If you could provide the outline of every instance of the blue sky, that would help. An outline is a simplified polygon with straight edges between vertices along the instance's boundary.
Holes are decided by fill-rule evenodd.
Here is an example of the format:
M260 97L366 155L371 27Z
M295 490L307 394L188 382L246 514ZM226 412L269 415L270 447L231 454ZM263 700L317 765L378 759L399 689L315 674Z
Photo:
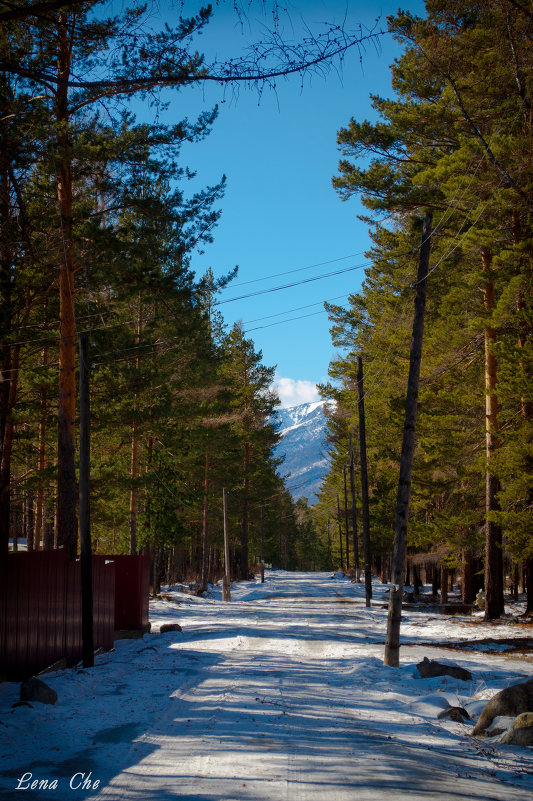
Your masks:
M232 302L235 297L361 265L369 243L366 226L356 218L361 208L356 198L342 203L330 184L340 159L336 143L337 130L348 123L351 116L359 120L372 117L369 94L391 95L389 66L400 51L389 35L380 38L379 45L366 44L360 58L355 51L346 60L340 73L331 70L327 77L313 76L278 81L276 92L266 89L260 98L255 90L242 88L238 93L215 86L189 88L167 98L171 102L164 118L173 122L219 104L219 116L207 140L183 148L184 163L197 171L200 185L213 184L225 173L228 183L220 223L214 231L214 242L193 258L193 268L201 275L210 266L218 277L239 264L238 278L219 295L220 307L228 326L241 319L268 367L276 365L281 399L285 406L316 398L315 384L327 379L328 364L334 353L329 334L329 323L322 304L325 299L344 304L348 293L357 291L364 276L361 268L282 290ZM380 16L379 26L386 28L386 16L397 11L398 2L294 0L280 19L281 30L289 37L300 27L302 18L317 33L322 21L341 23L345 15L347 28L361 24L370 29ZM208 55L239 54L249 42L261 37L263 25L271 23L271 4L265 3L266 10L263 16L260 2L244 3L247 18L241 27L230 2L215 6L213 19L196 45ZM423 2L411 0L406 4L413 12L423 13ZM172 15L181 4L167 0L165 15Z

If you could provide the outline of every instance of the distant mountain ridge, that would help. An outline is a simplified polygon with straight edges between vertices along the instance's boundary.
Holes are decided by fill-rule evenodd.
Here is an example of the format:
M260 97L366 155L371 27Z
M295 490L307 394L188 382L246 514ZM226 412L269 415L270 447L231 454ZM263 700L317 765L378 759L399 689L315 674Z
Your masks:
M329 458L327 452L326 427L326 418L324 412L325 400L311 403L306 403L278 410L277 417L280 424L281 439L275 450L275 455L286 457L278 472L284 477L290 475L286 482L294 501L306 496L310 504L315 503L320 486L329 466Z

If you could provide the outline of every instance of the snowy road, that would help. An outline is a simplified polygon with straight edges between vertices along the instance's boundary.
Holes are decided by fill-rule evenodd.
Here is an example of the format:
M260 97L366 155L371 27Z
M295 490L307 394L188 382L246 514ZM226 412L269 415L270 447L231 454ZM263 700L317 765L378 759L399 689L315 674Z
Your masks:
M325 574L295 574L271 571L265 583L234 585L232 604L222 604L215 589L212 598L200 599L176 593L153 605L154 631L162 622L179 621L184 631L144 636L143 640L118 642L116 653L99 657L100 665L88 674L70 670L49 680L61 697L56 707L18 708L0 719L12 730L10 769L0 771L0 799L20 797L14 789L24 771L37 778L57 776L58 790L27 791L22 798L161 801L188 799L195 801L316 801L387 801L407 798L446 801L526 801L533 791L533 751L470 738L471 725L436 719L447 704L465 706L475 717L494 690L533 675L533 663L524 658L450 651L419 644L464 638L487 639L495 628L416 613L408 614L403 630L402 666L397 670L382 666L386 614L381 597L385 588L377 585L373 609L365 609L362 586ZM420 680L413 666L425 656L449 659L473 671L472 684L448 678ZM96 791L70 788L71 776L81 771L100 783ZM32 728L34 742L24 741L23 718ZM57 755L49 753L55 723Z

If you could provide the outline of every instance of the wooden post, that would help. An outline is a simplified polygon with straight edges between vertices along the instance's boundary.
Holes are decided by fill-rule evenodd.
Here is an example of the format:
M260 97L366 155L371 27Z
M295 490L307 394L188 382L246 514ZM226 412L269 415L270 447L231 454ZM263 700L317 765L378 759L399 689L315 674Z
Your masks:
M358 355L358 369L357 374L359 419L360 453L361 491L363 534L364 562L365 588L366 607L371 607L372 589L370 543L369 512L368 483L366 441L366 434L364 400L363 375L363 366L362 357Z
M231 601L231 586L230 563L230 555L228 529L227 508L227 492L226 488L223 488L223 516L224 538L224 563L225 573L223 579L223 601Z
M354 469L354 455L352 437L350 433L349 440L349 449L350 461L349 465L352 508L352 521L354 550L354 563L356 575L356 581L359 582L360 578L358 543L357 516L356 503Z
M395 531L386 643L385 648L384 665L399 667L400 631L406 552L407 526L411 488L412 465L415 446L415 436L418 394L423 336L427 280L429 264L432 212L427 212L424 220L417 278L412 336L410 352L410 361L406 401L404 427L395 515Z
M79 520L81 576L82 616L82 658L84 667L94 667L93 602L92 575L92 555L90 521L90 406L89 383L88 348L88 339L86 334L82 334L79 339L80 349L80 432L79 455Z
M260 529L261 545L261 552L260 556L261 568L261 583L264 583L264 569L265 571L264 562L264 500L261 503Z

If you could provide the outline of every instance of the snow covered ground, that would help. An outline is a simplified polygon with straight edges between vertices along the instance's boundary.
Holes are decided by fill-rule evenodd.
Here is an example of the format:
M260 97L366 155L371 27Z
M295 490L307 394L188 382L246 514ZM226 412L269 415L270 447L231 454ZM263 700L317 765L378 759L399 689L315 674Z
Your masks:
M401 668L395 669L382 666L386 620L385 587L375 583L372 609L365 608L364 587L339 576L267 571L265 580L232 585L232 603L223 603L219 587L202 599L172 590L151 605L152 633L139 640L118 640L115 652L100 655L91 671L72 669L43 677L59 694L58 704L11 707L18 700L19 684L0 683L0 799L166 801L183 798L192 801L375 801L407 799L437 799L441 801L525 801L533 796L533 749L500 745L496 739L472 739L472 724L436 719L447 704L466 707L475 722L486 700L505 686L533 676L533 654L501 654L502 640L532 636L531 625L505 622L489 625L478 618L451 618L430 610L407 610L402 625ZM414 665L425 657L457 663L473 672L472 683L445 677L421 680ZM180 622L183 632L158 633L163 622ZM471 650L451 650L444 646L461 642ZM46 789L30 789L34 781L48 784Z

